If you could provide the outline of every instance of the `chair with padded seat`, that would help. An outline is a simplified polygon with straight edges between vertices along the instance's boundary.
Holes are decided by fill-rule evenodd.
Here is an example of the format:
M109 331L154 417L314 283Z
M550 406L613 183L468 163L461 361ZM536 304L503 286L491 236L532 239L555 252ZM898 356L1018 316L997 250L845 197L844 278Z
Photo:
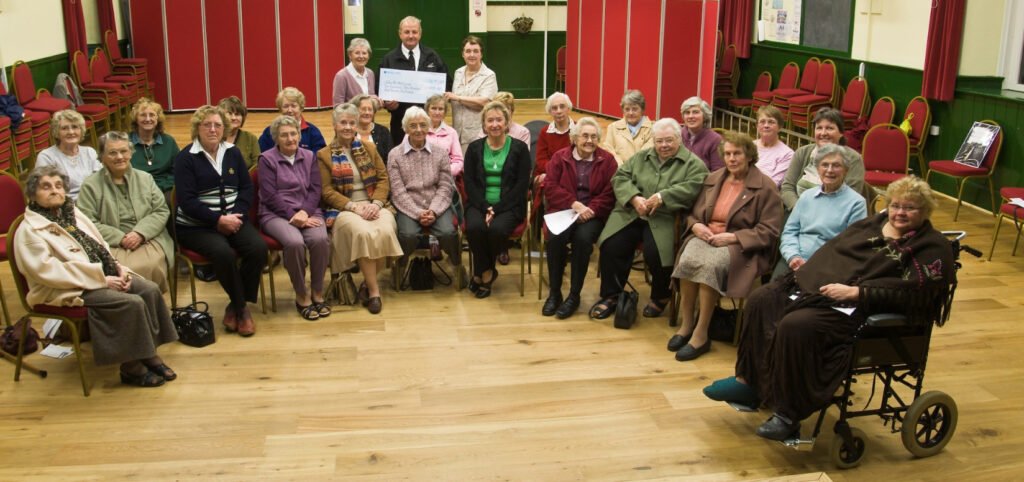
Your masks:
M865 183L874 188L877 193L893 182L906 177L909 173L909 140L907 136L898 126L891 124L883 124L871 128L864 137L862 153L865 173L864 178ZM875 198L866 200L869 207L873 206Z
M910 141L910 155L917 158L920 169L919 176L924 177L926 169L926 163L923 154L930 127L932 122L930 108L927 100L922 96L917 96L910 100L904 115L904 119L909 121L912 130L907 134Z
M10 172L0 171L0 262L8 260L7 243L7 238L13 237L12 225L16 219L25 212L26 202L20 183ZM2 307L5 324L9 325L13 322L10 315L2 282L0 282L0 303ZM7 118L0 115L0 121Z
M71 109L78 111L85 119L87 134L91 139L93 147L97 145L99 133L96 123L109 120L109 113L106 107L91 105L83 105L76 108L71 101L54 97L47 89L43 88L36 90L30 67L23 61L18 60L12 65L13 89L18 103L27 110L45 112L47 121L46 128L49 132L49 118L58 111ZM36 119L33 119L33 126L37 126Z
M0 170L16 170L18 166L17 157L13 133L11 127L12 123L10 118L0 114Z
M110 61L103 49L97 48L94 52L89 62L89 66L94 82L108 82L122 85L125 92L120 93L128 105L131 105L138 101L143 95L144 89L140 87L141 80L137 77L132 75L114 72L112 69Z
M821 61L818 57L811 57L806 61L801 73L799 82L795 87L789 88L778 87L773 92L773 97L770 103L778 108L788 120L789 112L789 99L796 97L808 95L813 95L817 84L818 73L820 69Z
M85 306L69 307L45 305L30 306L27 301L28 285L26 278L19 270L14 248L14 238L13 234L6 238L6 248L10 267L19 297L27 317L39 319L57 319L62 322L61 326L66 327L70 335L78 365L78 369L84 394L87 398L90 393L90 388L86 377L81 342L81 333L87 322L88 310ZM23 344L19 342L14 379L17 383L20 379L20 374L23 366L24 348ZM25 217L21 214L11 224L9 233L15 233ZM24 331L19 340L25 340Z
M733 98L728 100L728 106L738 113L742 114L746 113L752 117L754 116L751 111L754 100L753 98ZM771 73L767 71L763 71L758 77L754 88L754 92L761 92L771 90L772 77Z
M843 117L845 126L849 128L857 125L861 120L867 116L870 103L869 89L867 79L861 76L855 76L849 82L842 97L839 110Z
M777 86L773 89L759 90L755 89L752 94L752 109L751 116L755 118L759 108L771 104L774 98L774 90L791 89L795 88L799 79L800 72L799 67L795 62L788 62L782 69Z
M992 179L1003 141L1003 131L998 123L993 120L983 120L979 122L995 126L1000 128L980 165L977 168L950 160L932 161L928 163L928 171L925 177L927 183L933 173L939 174L953 178L957 184L957 206L954 213L953 221L956 222L962 202L964 188L968 180L984 178L988 185L993 215L997 215L998 209L996 202L994 185Z
M788 99L789 107L789 128L799 127L806 131L810 129L809 124L814 115L819 109L835 105L839 96L839 85L837 79L837 72L835 63L829 58L820 63L814 90L812 94L795 96Z
M895 112L895 103L891 97L887 96L883 96L875 102L868 119L868 128L870 128L882 124L889 124L893 123Z
M15 127L12 120L11 127L15 145L15 152L18 169L25 171L30 169L35 157L35 153L40 151L50 146L50 133L49 125L51 117L49 113L25 109L21 122ZM0 83L0 95L8 95L7 91L2 83Z
M76 51L72 54L71 71L71 78L75 82L84 102L101 105L106 107L111 118L110 124L119 129L127 130L127 123L131 97L131 93L121 83L96 81L89 66L89 60L82 51Z
M135 79L138 92L142 96L153 97L153 91L155 88L155 83L148 81L148 59L142 58L130 58L122 57L116 35L113 31L108 29L104 33L104 37L103 44L113 73L119 75L127 75L131 76Z
M1011 256L1015 256L1024 225L1024 208L1010 201L1014 199L1024 199L1024 188L1020 187L1004 187L1000 189L1000 195L1002 199L1002 203L999 209L992 244L988 258L991 262L996 243L1003 220L1008 217L1012 219L1015 229L1017 233L1015 239Z
M735 98L737 95L737 87L740 73L735 44L730 44L724 50L718 67L716 71L713 96L714 100L726 100Z
M566 46L564 45L557 50L556 57L556 72L555 87L556 91L565 92L567 75L566 64Z
M264 233L258 221L259 213L260 194L258 172L257 166L253 166L250 170L250 175L253 186L253 199L248 213L249 221L256 229L259 234L268 247L268 253L278 253L279 257L283 250L283 245L276 239ZM272 257L268 255L268 263L264 270L268 273L271 298L271 310L276 313L276 290L274 278L274 266L272 262ZM266 313L266 308L265 291L261 289L261 301L263 305L263 312Z

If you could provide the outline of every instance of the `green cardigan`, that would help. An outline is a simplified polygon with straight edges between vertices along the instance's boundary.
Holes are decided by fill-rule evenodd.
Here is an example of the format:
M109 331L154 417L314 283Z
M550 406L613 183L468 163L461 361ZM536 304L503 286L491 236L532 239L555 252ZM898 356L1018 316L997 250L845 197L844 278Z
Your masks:
M155 241L164 252L169 270L173 263L174 250L172 238L165 227L170 213L163 194L150 174L132 167L125 174L128 184L129 200L135 211L137 223L133 230L142 235L146 241ZM126 232L121 230L117 199L119 192L106 167L87 177L83 182L76 205L94 223L106 242L113 247L118 247Z
M612 182L616 203L598 241L599 245L611 236L630 224L638 218L636 211L629 202L636 194L647 198L659 192L663 203L648 220L663 266L671 266L675 259L675 228L676 216L680 210L689 211L702 188L708 169L702 160L684 147L680 147L677 154L661 164L654 148L643 149L623 164L612 178Z

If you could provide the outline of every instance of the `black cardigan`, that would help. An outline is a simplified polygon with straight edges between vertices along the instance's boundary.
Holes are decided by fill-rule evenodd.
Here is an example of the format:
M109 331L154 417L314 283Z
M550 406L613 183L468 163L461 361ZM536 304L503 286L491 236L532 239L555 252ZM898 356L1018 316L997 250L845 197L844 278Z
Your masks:
M486 184L483 163L483 155L487 140L486 136L470 143L465 156L463 177L467 196L466 204L485 213L490 206L497 213L508 211L514 212L519 220L525 218L528 189L531 181L532 163L529 147L520 140L512 138L510 149L502 170L500 201L492 206L487 202L485 192Z

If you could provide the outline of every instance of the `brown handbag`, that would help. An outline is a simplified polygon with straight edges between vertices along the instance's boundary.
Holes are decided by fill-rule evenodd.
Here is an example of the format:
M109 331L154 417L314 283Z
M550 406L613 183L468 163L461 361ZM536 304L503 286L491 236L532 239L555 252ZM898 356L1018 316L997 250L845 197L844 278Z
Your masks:
M2 335L0 335L0 349L12 355L17 355L19 342L24 332L25 340L23 346L23 355L34 353L38 349L39 335L37 331L31 327L31 319L27 316L20 318L14 325L6 327Z

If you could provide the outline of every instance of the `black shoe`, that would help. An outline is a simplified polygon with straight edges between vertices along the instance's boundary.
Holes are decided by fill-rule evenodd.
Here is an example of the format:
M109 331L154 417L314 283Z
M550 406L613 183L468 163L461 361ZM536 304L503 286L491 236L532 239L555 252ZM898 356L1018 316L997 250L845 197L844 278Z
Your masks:
M573 315L578 309L580 305L580 299L578 295L574 295L570 294L558 308L554 315L559 319L565 319Z
M563 299L560 293L556 294L550 294L543 306L542 311L542 316L553 316L559 308L563 301Z
M688 343L693 333L686 335L680 335L676 334L671 337L667 345L668 351L677 352L685 345Z
M217 280L216 274L214 270L212 265L201 265L195 267L195 277L200 280L206 282L211 282Z
M800 426L799 422L788 423L779 417L774 415L756 429L756 434L761 437L771 440L780 441L784 441L791 438L798 438L799 434Z
M695 347L687 342L676 354L675 357L677 361L688 361L693 360L710 351L711 345L711 341L709 338L701 347Z

